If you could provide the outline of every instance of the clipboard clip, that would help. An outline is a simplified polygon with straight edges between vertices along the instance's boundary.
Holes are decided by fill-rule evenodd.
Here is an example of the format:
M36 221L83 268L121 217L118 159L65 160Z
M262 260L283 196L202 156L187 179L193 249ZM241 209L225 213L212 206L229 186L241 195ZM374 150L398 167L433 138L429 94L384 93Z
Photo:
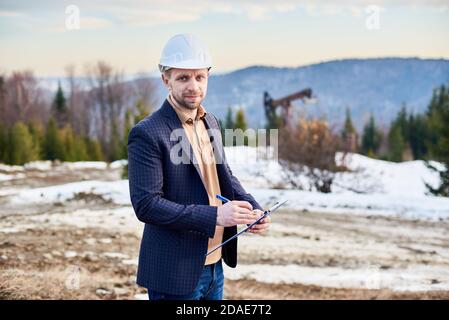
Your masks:
M270 208L264 212L264 214L255 221L236 234L219 245L215 247L205 254L205 256L207 256L226 244L227 243L236 238L248 230L253 226L256 224L260 223L261 219L262 220L287 202L287 200L286 200L282 202L277 202Z

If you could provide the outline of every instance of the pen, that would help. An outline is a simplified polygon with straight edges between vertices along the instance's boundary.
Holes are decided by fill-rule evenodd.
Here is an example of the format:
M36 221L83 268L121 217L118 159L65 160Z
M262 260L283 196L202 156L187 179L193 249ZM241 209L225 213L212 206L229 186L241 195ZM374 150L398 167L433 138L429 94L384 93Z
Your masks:
M216 198L220 200L224 203L231 201L225 197L218 194L217 193Z

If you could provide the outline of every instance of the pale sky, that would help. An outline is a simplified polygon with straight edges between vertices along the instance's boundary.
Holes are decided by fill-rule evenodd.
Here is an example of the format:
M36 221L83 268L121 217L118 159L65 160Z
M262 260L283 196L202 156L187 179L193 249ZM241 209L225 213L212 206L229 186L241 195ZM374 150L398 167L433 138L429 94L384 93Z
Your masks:
M412 1L398 0L384 1L368 0L329 1L240 0L228 1L171 0L49 1L0 0L0 72L29 69L39 76L63 76L65 65L74 64L81 73L85 64L103 60L121 69L127 74L156 71L160 53L165 42L176 33L195 33L207 43L211 51L215 72L224 72L252 65L297 66L342 58L395 57L449 58L449 0ZM67 29L66 21L74 11L65 12L69 5L75 5L79 10L80 29ZM374 12L380 9L377 22Z

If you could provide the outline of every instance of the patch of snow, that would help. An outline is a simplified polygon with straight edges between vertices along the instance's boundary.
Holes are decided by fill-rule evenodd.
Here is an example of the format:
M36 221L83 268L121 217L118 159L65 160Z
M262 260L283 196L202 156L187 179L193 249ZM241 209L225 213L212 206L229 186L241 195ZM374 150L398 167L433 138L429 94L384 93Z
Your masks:
M106 162L100 161L80 161L78 162L64 162L63 161L62 166L70 170L89 169L97 169L104 170L108 168L108 164Z
M127 232L134 232L140 236L143 225L136 217L132 208L133 207L119 207L121 208L99 210L83 209L78 209L71 212L63 213L45 213L43 214L30 216L29 220L35 223L34 227L42 225L68 225L75 226L78 228L90 228L94 227ZM108 244L112 242L112 240L107 238L97 240L97 242L104 244Z
M64 257L67 258L72 258L77 256L77 252L73 251L67 251L64 253Z
M89 245L95 245L97 242L98 241L94 238L86 238L88 239L84 239L84 242Z
M134 298L137 300L149 300L148 294L136 294L135 293Z
M237 177L248 192L252 193L256 200L267 208L277 201L287 199L286 208L297 210L378 215L391 215L409 219L425 219L436 220L449 218L449 199L426 195L425 181L435 185L438 181L436 173L427 168L423 161L413 161L398 163L372 159L358 154L348 154L344 161L350 171L337 174L332 193L327 194L311 191L293 190L284 179L283 169L278 162L258 153L256 148L242 147L225 148L233 174ZM67 201L80 192L98 195L119 205L130 206L129 180L105 181L90 180L53 186L20 190L11 191L1 190L0 195L6 195L12 204L29 205L40 203L54 203ZM104 162L80 162L76 163L63 163L80 168L104 168L108 165ZM114 167L125 164L126 160L114 161ZM306 176L299 175L298 179L302 179L304 186L308 184ZM337 163L342 161L337 154ZM275 188L283 185L287 188Z
M122 253L116 252L106 252L102 254L104 256L110 258L126 259L129 258L128 255Z
M52 169L52 162L49 160L45 160L47 161L33 161L25 164L24 167L27 170L32 170L47 171Z
M0 233L17 233L21 231L19 228L13 227L7 227L5 228L0 228Z
M8 165L1 163L0 164L0 171L7 172L21 172L25 171L25 170L23 166L12 165Z
M10 196L16 194L21 190L23 190L23 188L2 188L4 189L0 189L0 196Z
M6 174L0 173L0 181L7 181L11 180L22 179L26 178L26 175L24 173Z
M75 194L82 192L87 193L91 193L104 196L105 200L110 200L115 203L125 205L130 204L130 198L129 193L128 180L108 181L99 181L91 180L87 181L77 182L54 186L22 190L10 198L10 202L15 204L50 203L67 201L75 196Z
M381 160L374 159L358 154L353 154L349 153L342 161L341 154L337 154L336 159L336 163L343 164L352 172L345 172L337 174L336 181L337 187L337 191L345 186L349 189L357 189L366 193L379 193L402 196L404 195L413 196L422 196L426 195L427 191L425 184L426 182L436 188L439 181L438 174L427 167L424 161L420 160L397 163ZM433 161L431 163L436 166L442 166L438 163Z
M128 164L128 161L125 159L121 159L123 160L118 160L114 161L111 163L110 164L110 168L113 169L118 169L122 168Z
M343 160L341 152L336 154L336 163L347 166L349 171L336 174L332 188L333 193L351 192L355 194L359 193L366 194L376 193L394 195L423 196L427 194L425 182L435 187L439 181L438 174L427 167L424 161L420 160L397 163L374 159L358 154L348 153ZM291 182L285 177L293 175L296 183L303 186L303 190L315 190L309 178L304 173L294 174L281 166L276 157L261 155L260 149L243 146L238 147L226 147L225 151L228 162L234 174L242 183L245 187L260 188L276 188L281 187L289 189L293 188ZM440 163L431 160L431 164L441 168Z
M138 259L136 258L134 259L126 259L121 261L123 264L128 265L133 265L137 266L138 264Z
M387 288L396 291L418 291L441 290L449 290L449 268L442 266L411 265L404 269L389 269L385 270L374 266L356 269L345 269L337 267L324 267L320 268L295 265L271 265L257 264L247 265L239 264L238 268L230 268L224 265L225 277L232 280L245 279L253 279L259 282L270 283L277 283L313 285L325 287L340 288L355 288L378 289Z
M0 173L0 181L6 181L14 179L12 178L14 177L10 174L6 174Z
M350 213L366 215L371 215L394 216L407 219L422 219L435 221L441 219L449 219L449 198L424 196L372 194L368 195L360 194L356 194L349 192L337 194L331 193L326 194L322 193L294 190L286 190L264 189L248 188L247 191L250 192L265 209L272 206L276 201L289 200L282 208L289 208L295 210L304 210L337 213Z

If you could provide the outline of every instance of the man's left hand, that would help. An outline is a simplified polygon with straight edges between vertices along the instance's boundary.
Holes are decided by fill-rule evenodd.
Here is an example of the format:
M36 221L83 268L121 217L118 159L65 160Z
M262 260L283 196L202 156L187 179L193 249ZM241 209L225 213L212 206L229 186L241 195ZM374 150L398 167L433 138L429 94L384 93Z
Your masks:
M271 217L269 216L267 216L257 224L248 230L248 232L252 233L257 234L265 233L269 228L271 223ZM257 210L253 210L252 212L256 220L262 216L264 212L260 210L256 209Z

